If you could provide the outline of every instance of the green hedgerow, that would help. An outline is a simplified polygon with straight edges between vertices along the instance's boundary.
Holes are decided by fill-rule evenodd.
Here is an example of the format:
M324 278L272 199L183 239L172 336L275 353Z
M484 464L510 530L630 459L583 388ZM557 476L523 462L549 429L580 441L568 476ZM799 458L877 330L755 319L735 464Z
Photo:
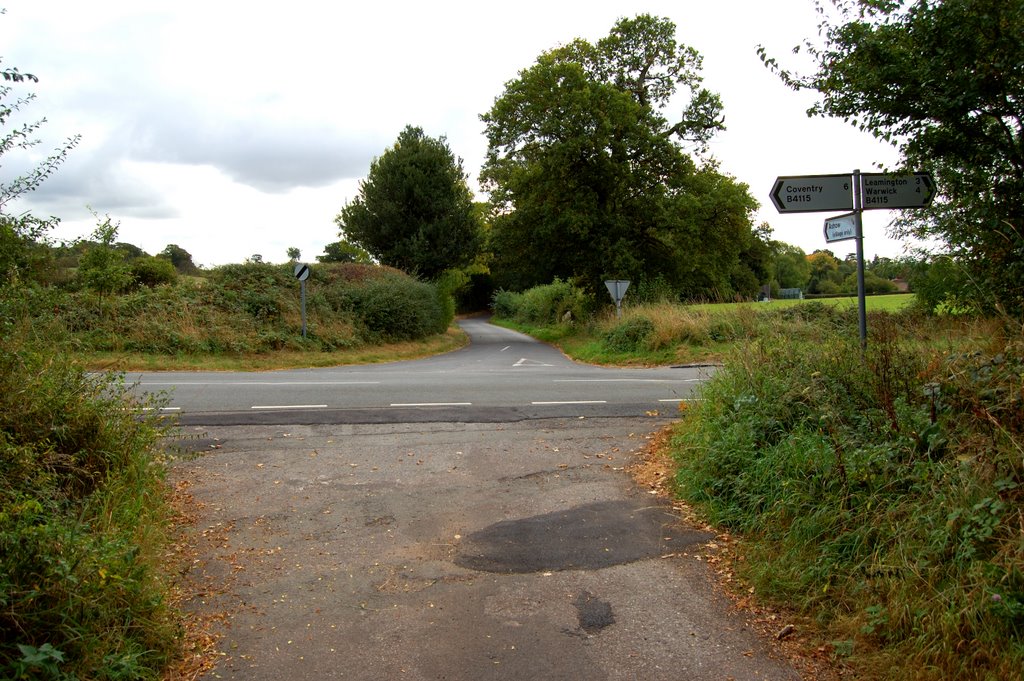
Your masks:
M31 347L17 336L8 338L0 355L0 631L0 678L157 678L174 652L178 630L164 598L160 565L167 515L157 443L165 430L158 421L136 417L128 388L114 379L91 377L58 352Z
M913 350L901 340L903 317L873 315L868 350L862 354L855 335L835 332L831 315L822 314L817 339L796 344L782 329L737 349L702 392L703 400L689 409L674 438L681 494L702 506L712 520L748 536L748 574L761 593L819 613L824 620L847 627L845 637L866 663L884 665L893 678L1012 678L1024 665L1024 544L1021 540L1019 510L1024 502L1024 341L1012 332L996 351L944 356L929 350Z

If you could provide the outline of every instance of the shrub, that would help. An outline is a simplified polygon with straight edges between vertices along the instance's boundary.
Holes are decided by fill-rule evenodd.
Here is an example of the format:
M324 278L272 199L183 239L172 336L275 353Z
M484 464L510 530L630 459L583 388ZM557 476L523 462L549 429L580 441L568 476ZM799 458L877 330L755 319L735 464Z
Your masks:
M986 306L978 299L981 294L981 289L973 284L965 266L948 256L938 256L928 261L917 262L911 271L908 282L916 297L916 304L929 313L943 312L949 314L973 314Z
M437 291L434 286L403 276L389 275L380 278L366 281L343 292L343 299L352 311L358 324L366 330L369 338L391 341L413 340L444 332L448 325L446 313L439 303Z
M634 352L643 348L655 330L655 325L649 318L642 316L630 316L615 325L603 338L603 343L609 350L617 352Z
M519 308L522 294L515 292L500 289L493 294L491 307L494 315L500 319L514 319L517 311Z
M568 321L578 321L586 319L591 308L591 300L583 290L559 279L550 284L534 287L521 293L498 291L494 297L494 308L496 316L525 324L538 325L558 324Z
M667 281L664 276L660 274L652 278L644 278L634 284L628 291L631 304L670 303L679 301L679 291Z
M136 285L151 287L172 284L177 280L178 273L173 264L168 260L161 258L147 256L138 258L131 261L129 269Z
M435 288L444 318L444 327L447 328L455 318L456 308L456 298L464 291L468 289L470 282L470 277L465 271L457 269L448 269L443 272L434 283Z
M589 298L584 291L568 282L556 278L553 283L528 289L523 295L518 316L521 321L540 324L547 323L558 323L566 321L578 321L585 318L590 308Z

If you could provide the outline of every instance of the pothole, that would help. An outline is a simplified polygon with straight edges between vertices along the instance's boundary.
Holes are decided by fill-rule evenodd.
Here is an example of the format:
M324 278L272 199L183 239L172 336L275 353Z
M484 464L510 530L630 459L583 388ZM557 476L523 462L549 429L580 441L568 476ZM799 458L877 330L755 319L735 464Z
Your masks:
M589 634L594 634L615 623L615 617L610 603L599 599L588 591L582 591L577 597L573 603L577 611L579 627Z

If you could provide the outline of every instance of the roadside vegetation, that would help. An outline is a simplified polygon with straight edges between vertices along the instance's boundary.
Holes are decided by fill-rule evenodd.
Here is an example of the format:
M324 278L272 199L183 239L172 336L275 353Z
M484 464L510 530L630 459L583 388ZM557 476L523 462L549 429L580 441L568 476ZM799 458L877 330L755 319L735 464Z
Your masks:
M499 292L494 299L495 320L552 342L582 361L621 364L721 363L697 401L683 403L671 442L677 493L715 525L739 537L745 561L734 566L762 599L797 611L816 621L834 654L869 679L1013 678L1024 665L1024 540L1020 513L1024 500L1024 338L1020 324L1005 317L935 314L912 296L868 297L869 346L861 353L856 309L849 299L768 303L682 305L666 302L625 305L620 319L606 304L602 310L579 289L560 281L519 293Z
M828 633L835 656L850 658L854 667L870 677L913 679L1014 678L1024 666L1024 547L1020 511L1024 502L1024 341L1020 326L993 319L962 322L955 334L936 343L934 319L888 313L871 315L869 347L861 354L855 326L824 319L796 326L781 319L724 354L724 365L683 413L672 441L679 495L701 508L712 523L744 536L742 572L761 596L811 615Z
M620 365L659 365L689 363L719 363L738 341L755 339L784 323L795 340L816 335L818 323L857 326L856 298L840 297L817 300L777 300L754 303L701 303L683 304L666 300L630 304L630 292L620 318L614 310L568 282L557 281L520 292L498 291L493 300L494 322L556 344L577 359L590 363ZM915 296L910 294L867 297L868 312L915 310ZM961 321L951 318L934 318L930 332L936 339L956 333Z
M80 357L98 365L113 358L119 368L149 365L159 369L174 366L233 364L251 356L275 367L303 361L323 365L333 360L324 353L346 352L348 358L372 356L365 350L383 345L424 341L445 334L454 315L454 303L436 285L425 283L390 268L350 263L316 265L307 284L307 334L303 339L298 282L294 279L291 266L252 262L213 268L200 277L179 277L156 286L137 285L106 292L87 285L57 286L28 285L20 287L20 295L0 301L0 313L29 322L35 334L73 349ZM267 356L285 352L274 363Z
M67 354L39 344L17 327L0 323L5 345L0 357L0 631L0 677L9 679L154 678L178 653L178 623L168 605L165 558L169 513L165 501L159 440L167 426L130 408L127 387L115 377L89 377Z

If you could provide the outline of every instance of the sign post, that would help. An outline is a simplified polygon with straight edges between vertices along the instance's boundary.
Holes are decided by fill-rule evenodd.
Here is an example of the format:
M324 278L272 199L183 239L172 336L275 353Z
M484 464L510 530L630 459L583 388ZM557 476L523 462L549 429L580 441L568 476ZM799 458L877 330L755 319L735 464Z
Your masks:
M855 241L856 247L857 271L858 305L859 334L862 351L866 349L867 339L866 316L866 299L864 273L863 226L862 218L863 210L862 177L859 169L855 169L853 175L854 185L857 190L854 196Z
M621 303L626 292L630 284L630 280L608 280L604 282L609 292L615 303L617 312L617 317L621 318Z
M300 281L301 297L301 314L302 336L305 340L306 336L306 282L310 275L310 269L308 265L300 263L296 263L294 270L294 276Z
M863 234L863 211L873 209L904 209L921 208L929 206L937 190L930 173L918 172L909 174L861 173L858 168L850 175L839 174L812 176L779 176L773 186L770 197L777 210L782 214L853 209L850 213L827 219L824 226L825 240L829 243L851 239L856 241L859 330L862 349L867 345Z

